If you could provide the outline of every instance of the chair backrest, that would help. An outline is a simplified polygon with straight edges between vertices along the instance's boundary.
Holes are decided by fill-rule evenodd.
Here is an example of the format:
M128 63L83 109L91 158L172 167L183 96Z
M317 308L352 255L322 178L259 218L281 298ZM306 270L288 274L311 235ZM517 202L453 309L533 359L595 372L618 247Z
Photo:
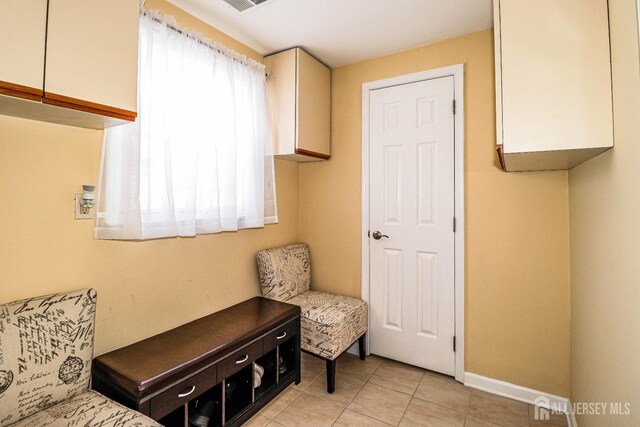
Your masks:
M0 426L9 425L45 408L70 398L88 389L91 373L96 300L97 294L92 288L76 291L32 298L0 305Z
M311 268L309 248L306 243L297 243L280 247L272 248L261 251L257 255L257 261L263 297L281 301L285 301L291 298L309 290L311 278Z

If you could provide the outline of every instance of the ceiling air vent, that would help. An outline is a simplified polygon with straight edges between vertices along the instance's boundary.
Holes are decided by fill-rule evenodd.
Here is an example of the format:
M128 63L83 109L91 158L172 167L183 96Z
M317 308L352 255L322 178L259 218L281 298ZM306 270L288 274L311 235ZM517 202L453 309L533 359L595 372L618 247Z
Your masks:
M240 12L243 12L256 6L265 3L270 0L222 0Z

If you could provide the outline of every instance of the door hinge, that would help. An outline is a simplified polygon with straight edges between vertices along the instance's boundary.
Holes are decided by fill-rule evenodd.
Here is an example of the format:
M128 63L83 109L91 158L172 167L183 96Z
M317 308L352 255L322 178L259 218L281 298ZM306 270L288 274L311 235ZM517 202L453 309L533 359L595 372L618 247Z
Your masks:
M453 231L455 234L456 230L456 225L457 227L456 221L456 217L453 217Z
M453 351L456 352L456 336L453 336Z
M452 102L452 107L454 116L456 113L456 101L455 98Z

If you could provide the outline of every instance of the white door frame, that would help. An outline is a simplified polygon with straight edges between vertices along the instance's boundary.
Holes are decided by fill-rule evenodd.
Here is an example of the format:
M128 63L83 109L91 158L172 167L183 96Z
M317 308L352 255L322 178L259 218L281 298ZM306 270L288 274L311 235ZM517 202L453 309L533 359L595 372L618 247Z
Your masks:
M370 119L369 115L370 93L373 90L449 76L454 76L454 96L456 104L456 113L454 117L454 201L454 214L456 218L456 230L454 234L454 259L455 265L454 278L454 300L456 345L455 360L455 379L464 383L464 229L464 104L463 89L464 67L462 63L430 70L413 73L381 80L363 83L362 88L362 247L362 297L369 305L370 293L369 260L370 240L368 236L369 228L369 150L370 140L369 131ZM369 353L369 340L367 340L367 353Z

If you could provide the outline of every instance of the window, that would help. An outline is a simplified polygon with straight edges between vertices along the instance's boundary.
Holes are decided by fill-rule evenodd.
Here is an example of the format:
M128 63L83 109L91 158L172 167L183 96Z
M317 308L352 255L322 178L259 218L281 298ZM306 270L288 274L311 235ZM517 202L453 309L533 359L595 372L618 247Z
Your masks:
M189 236L263 226L277 221L271 130L268 114L264 66L224 47L178 29L172 21L154 12L143 12L140 22L138 97L138 119L133 123L106 130L101 164L95 237L101 239L148 239L175 236Z

